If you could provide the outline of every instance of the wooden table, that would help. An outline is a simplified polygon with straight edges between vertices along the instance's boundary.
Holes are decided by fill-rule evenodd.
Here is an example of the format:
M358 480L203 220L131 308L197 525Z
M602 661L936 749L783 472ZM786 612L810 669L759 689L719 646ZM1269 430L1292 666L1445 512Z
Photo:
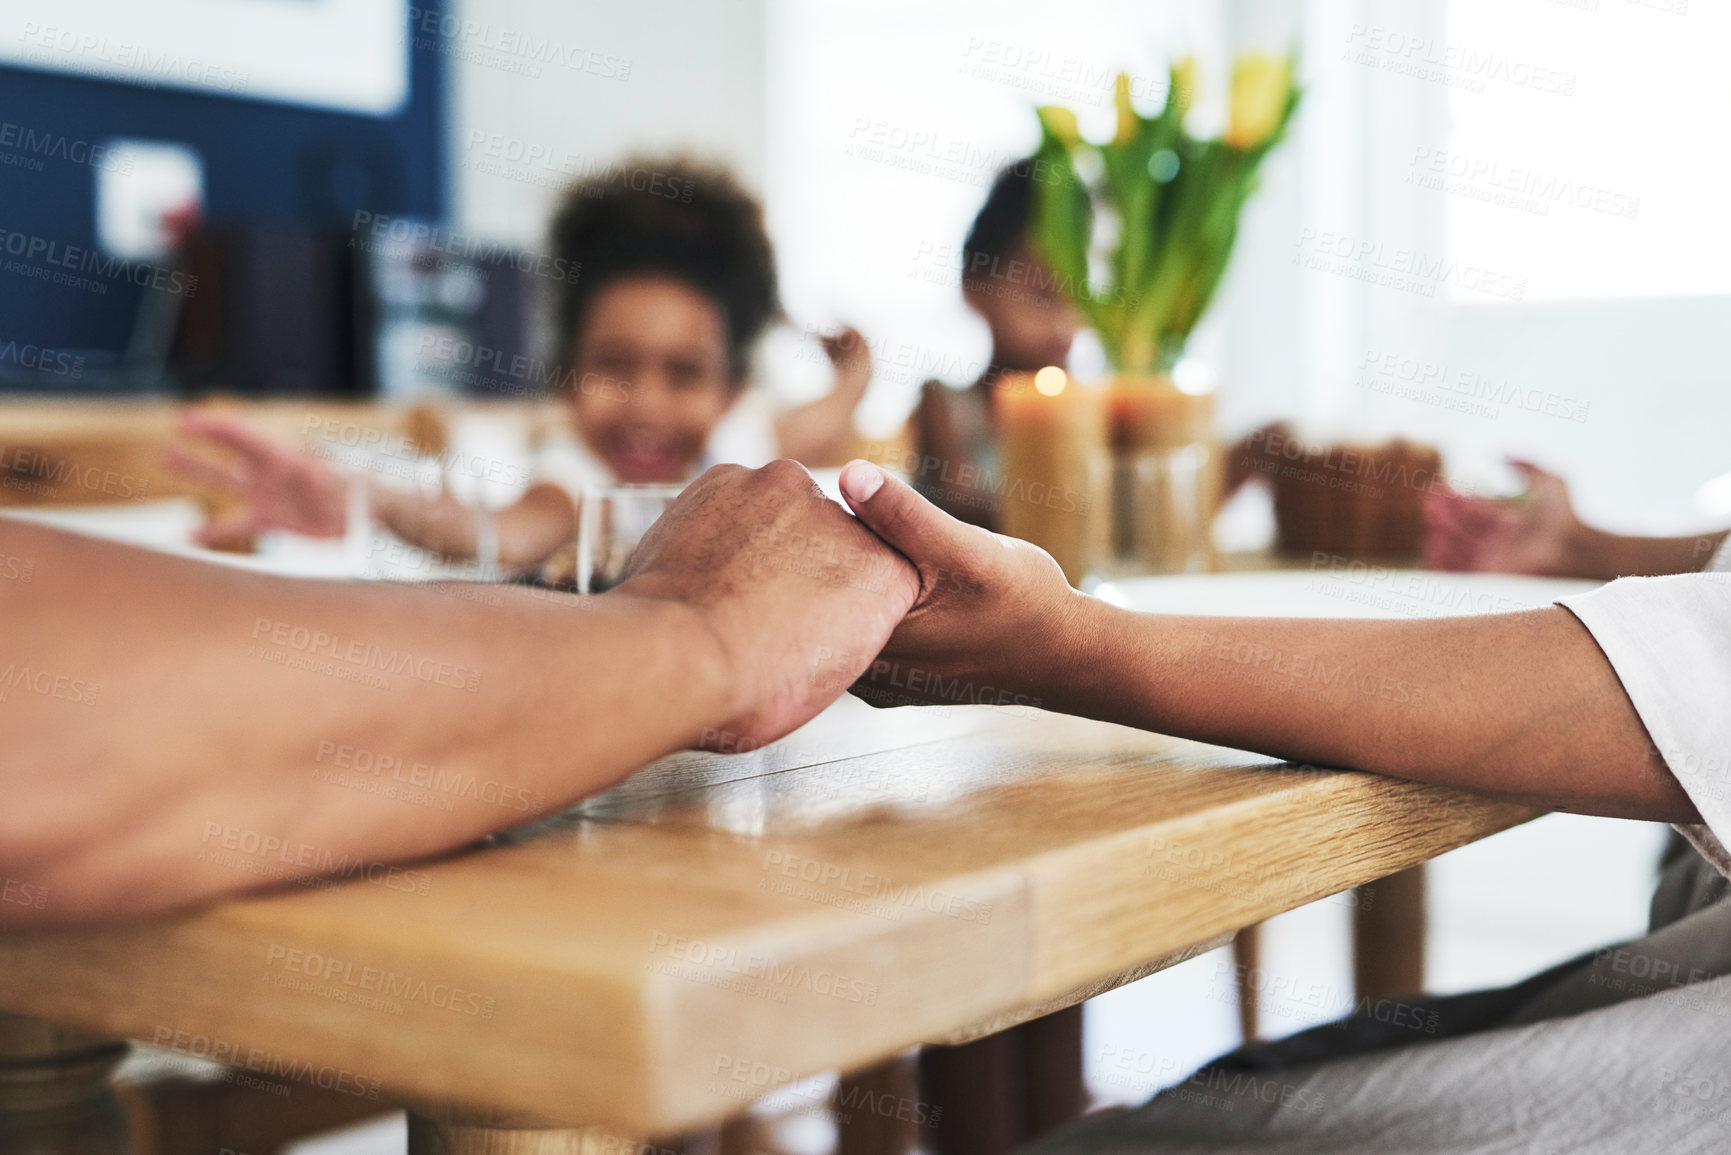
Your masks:
M448 1117L488 1128L591 1124L646 1138L711 1123L803 1075L865 1066L921 1041L956 1041L1067 1005L1219 945L1240 929L1298 905L1381 877L1535 816L1526 808L1366 774L1285 768L1267 758L1039 712L976 707L874 712L850 700L786 742L741 756L677 755L536 830L399 875L233 901L167 920L105 930L25 934L0 940L0 1009L230 1062L262 1079L315 1081L462 1110ZM586 1150L572 1132L500 1134L419 1122L413 1144L424 1150ZM236 847L236 863L267 866L271 858Z

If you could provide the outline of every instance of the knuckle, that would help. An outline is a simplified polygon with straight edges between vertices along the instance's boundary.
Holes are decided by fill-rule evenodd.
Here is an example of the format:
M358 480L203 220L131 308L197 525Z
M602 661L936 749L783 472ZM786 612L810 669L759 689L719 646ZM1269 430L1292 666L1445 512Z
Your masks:
M757 471L763 477L780 485L804 484L810 480L810 476L803 466L790 459L783 458L772 461Z

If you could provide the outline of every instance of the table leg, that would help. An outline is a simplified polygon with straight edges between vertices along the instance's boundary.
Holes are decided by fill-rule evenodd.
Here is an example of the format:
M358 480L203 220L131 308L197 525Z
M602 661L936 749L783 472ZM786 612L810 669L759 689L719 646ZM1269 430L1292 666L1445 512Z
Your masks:
M1381 999L1409 995L1423 990L1426 925L1426 893L1424 867L1419 865L1357 889L1358 902L1353 911L1355 988L1358 999Z
M921 1149L918 1104L918 1080L913 1055L900 1056L870 1068L843 1075L838 1083L833 1104L838 1134L837 1155L904 1155Z
M1256 1040L1258 1029L1257 983L1260 954L1260 924L1244 927L1233 937L1232 948L1235 972L1239 976L1238 993L1238 1007L1242 1044L1247 1045Z
M934 1120L926 1146L937 1155L1002 1155L1081 1115L1088 1105L1083 1066L1083 1005L1078 1003L959 1046L928 1046L919 1054L919 1094L924 1112Z
M130 1148L126 1121L108 1084L108 1076L129 1051L125 1042L0 1012L0 1152L76 1151L83 1155L127 1155Z

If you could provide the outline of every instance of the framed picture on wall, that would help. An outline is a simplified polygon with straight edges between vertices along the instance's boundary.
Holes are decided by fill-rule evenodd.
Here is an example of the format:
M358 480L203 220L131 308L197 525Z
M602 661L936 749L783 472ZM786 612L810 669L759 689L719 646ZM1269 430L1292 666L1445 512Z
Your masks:
M148 5L129 0L27 0L9 5L0 21L0 63L143 85L378 116L391 116L403 106L409 95L408 33L411 10L408 0L154 0Z

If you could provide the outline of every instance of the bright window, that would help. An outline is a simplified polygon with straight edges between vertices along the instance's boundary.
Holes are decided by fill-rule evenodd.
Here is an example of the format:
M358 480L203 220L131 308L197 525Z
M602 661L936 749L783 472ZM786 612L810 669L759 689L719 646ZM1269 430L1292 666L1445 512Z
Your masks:
M1708 0L1454 0L1449 9L1448 43L1403 47L1406 59L1447 74L1448 150L1414 149L1410 178L1446 201L1451 257L1525 278L1527 300L1731 293L1731 214L1724 211L1731 184L1731 85L1726 82L1725 62L1731 45L1731 5Z

